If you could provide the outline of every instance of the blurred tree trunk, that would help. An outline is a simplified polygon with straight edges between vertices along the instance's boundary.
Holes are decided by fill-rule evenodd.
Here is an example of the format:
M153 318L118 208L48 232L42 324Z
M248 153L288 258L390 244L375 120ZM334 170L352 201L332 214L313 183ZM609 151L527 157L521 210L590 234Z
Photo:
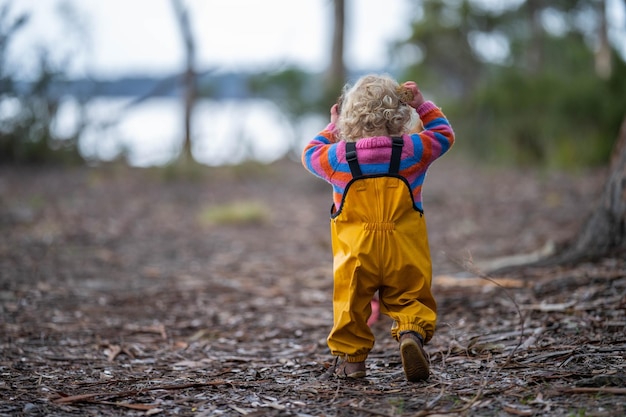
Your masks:
M541 10L542 4L541 0L527 0L526 5L530 27L530 39L529 48L527 52L527 68L530 74L536 74L542 71L543 63L543 44L544 30L541 21Z
M492 274L500 274L528 267L541 267L577 264L583 262L597 260L607 256L626 256L626 115L623 120L617 140L612 153L608 175L603 192L598 201L598 205L584 224L579 233L561 247L557 249L555 253L537 261L511 264L499 267L489 272Z
M561 255L565 261L574 261L597 257L608 254L614 251L626 250L626 116L622 123L619 135L612 154L608 178L598 206L567 250Z
M345 0L333 0L334 12L334 19L332 44L330 66L327 75L325 90L326 92L325 96L334 99L337 97L341 88L345 82L346 74L346 70L344 62L345 26Z
M610 78L612 71L612 51L609 42L608 34L607 13L606 0L599 0L597 3L599 23L598 26L598 40L599 44L597 47L595 54L595 69L596 73L600 78L605 79Z
M180 157L186 162L193 161L191 136L192 138L192 117L197 95L197 76L195 68L195 58L196 50L194 38L191 29L188 10L184 5L182 0L171 0L184 44L185 50L185 69L183 74L184 106L184 132L183 145Z

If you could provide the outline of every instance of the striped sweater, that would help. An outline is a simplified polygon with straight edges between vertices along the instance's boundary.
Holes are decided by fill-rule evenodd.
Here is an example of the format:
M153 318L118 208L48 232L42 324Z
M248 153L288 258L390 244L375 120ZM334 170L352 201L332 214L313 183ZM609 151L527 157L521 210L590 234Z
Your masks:
M422 211L422 188L428 167L454 144L454 133L446 117L436 105L430 101L426 101L417 110L425 129L419 133L405 134L399 174L408 180L416 208ZM332 122L303 149L302 162L305 168L315 175L330 183L333 189L333 199L336 209L339 210L344 191L352 176L346 158L346 143L339 141L334 133L336 129ZM359 139L356 144L358 159L363 175L388 173L391 154L392 141L390 137L379 136Z

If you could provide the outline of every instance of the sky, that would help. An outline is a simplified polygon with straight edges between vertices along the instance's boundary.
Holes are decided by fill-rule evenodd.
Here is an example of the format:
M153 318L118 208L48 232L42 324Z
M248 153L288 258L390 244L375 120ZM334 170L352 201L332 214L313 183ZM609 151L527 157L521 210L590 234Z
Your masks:
M59 63L70 76L87 76L99 78L112 78L133 74L162 76L181 71L184 60L183 44L170 0L0 0L0 5L10 4L13 15L29 11L32 21L11 41L11 62L19 63L22 74L35 73L42 48L48 51L52 60ZM192 29L197 40L198 66L199 70L261 70L289 63L315 71L322 71L328 66L332 34L333 0L182 0L190 8ZM350 70L383 69L389 65L387 51L390 43L406 38L409 34L413 0L347 0L345 62ZM622 27L615 45L623 44L622 53L626 56L625 16L622 0L608 0L613 27ZM502 5L502 0L475 0L491 8ZM488 43L482 49L489 52Z
M31 12L30 24L14 40L11 51L23 67L25 73L36 66L37 51L43 48L51 51L51 57L64 65L70 74L76 76L115 77L132 74L148 74L161 75L179 71L184 61L184 49L170 0L17 0L11 2L13 14L23 11ZM332 33L333 6L331 0L184 0L191 11L191 22L198 46L198 66L202 69L244 70L274 67L283 63L294 63L304 68L323 70L328 65ZM352 69L381 68L386 64L388 43L408 35L409 1L347 0L345 63ZM6 4L8 0L0 0L0 4Z
M107 79L137 75L164 77L183 71L184 47L170 0L0 0L0 9L9 3L13 17L25 11L31 15L30 23L11 40L8 62L14 66L13 70L27 79L38 73L41 51L47 51L51 60L70 77L89 77ZM283 64L293 64L312 71L323 71L328 65L331 45L333 8L332 0L183 0L191 12L191 24L197 43L198 70L237 71L259 71L276 68ZM388 48L390 43L406 38L409 34L413 6L417 0L346 0L346 39L345 62L350 70L380 70L388 67ZM120 114L105 108L102 112L107 118L117 114L119 124L107 140L100 131L94 133L91 153L102 157L115 155L115 146L138 149L136 164L152 164L169 158L178 136L180 106L176 103L167 104L156 101L151 107L146 104ZM206 146L216 146L217 151L207 148L208 160L222 162L218 153L232 143L232 130L250 135L275 129L281 123L272 118L274 113L262 112L258 117L252 109L246 111L246 123L258 119L272 122L271 127L247 127L240 119L240 107L206 108L207 125L200 128L199 136L211 139ZM625 17L623 0L608 0L610 7L617 7L609 17L621 28L619 38L614 44L621 45L626 57ZM287 129L283 136L272 135L276 141L268 149L275 154L275 148L283 149L290 140L291 130ZM504 0L474 0L489 7L502 6ZM235 124L223 128L224 134L217 130L222 120L234 120ZM75 123L73 116L65 118L71 131ZM217 111L230 112L232 116L216 117ZM482 43L482 51L489 51L489 43ZM81 143L89 145L89 135ZM224 143L213 139L224 136ZM260 139L250 143L266 143Z

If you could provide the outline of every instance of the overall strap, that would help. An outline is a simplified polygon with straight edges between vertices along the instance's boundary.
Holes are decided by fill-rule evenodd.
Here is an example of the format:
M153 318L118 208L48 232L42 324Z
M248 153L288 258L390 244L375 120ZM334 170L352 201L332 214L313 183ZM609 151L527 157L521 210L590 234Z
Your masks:
M362 172L359 165L357 158L356 147L356 142L346 142L346 158L349 165L350 170L354 179L362 176Z
M389 174L399 174L400 163L402 150L404 143L403 137L392 137L392 151L389 169Z
M392 137L392 150L389 170L389 174L399 174L399 170L400 166L402 149L404 144L404 141L402 137ZM363 175L357 158L356 147L356 142L346 142L346 158L353 178L357 178Z

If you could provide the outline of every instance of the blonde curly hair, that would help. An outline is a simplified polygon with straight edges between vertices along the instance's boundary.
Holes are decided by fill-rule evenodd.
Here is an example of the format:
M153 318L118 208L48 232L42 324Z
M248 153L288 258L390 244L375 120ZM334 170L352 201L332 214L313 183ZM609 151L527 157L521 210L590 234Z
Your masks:
M409 132L415 123L415 110L400 99L399 94L401 90L400 84L387 74L380 75L370 74L362 77L353 86L345 85L340 99L341 105L340 114L337 124L339 139L349 142L354 142L363 137L382 136L397 136Z

